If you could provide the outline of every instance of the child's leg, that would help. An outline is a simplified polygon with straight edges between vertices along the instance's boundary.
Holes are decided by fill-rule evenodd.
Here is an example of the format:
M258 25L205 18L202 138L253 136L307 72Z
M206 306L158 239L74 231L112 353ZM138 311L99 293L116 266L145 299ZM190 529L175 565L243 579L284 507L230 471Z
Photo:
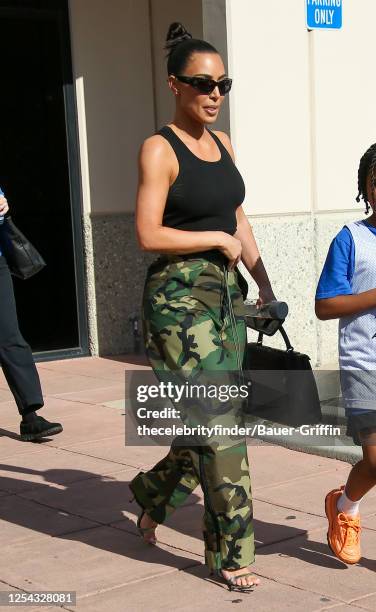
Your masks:
M345 489L346 494L349 499L355 502L360 500L366 493L376 485L376 431L361 431L359 435L361 441L363 453L363 459L358 462L352 469L349 476Z
M329 524L327 536L329 546L334 554L343 561L350 564L356 563L361 559L360 539L361 525L360 527L359 501L376 483L376 431L364 430L359 433L363 451L363 459L356 464L352 469L345 487L332 490L325 498L325 509Z

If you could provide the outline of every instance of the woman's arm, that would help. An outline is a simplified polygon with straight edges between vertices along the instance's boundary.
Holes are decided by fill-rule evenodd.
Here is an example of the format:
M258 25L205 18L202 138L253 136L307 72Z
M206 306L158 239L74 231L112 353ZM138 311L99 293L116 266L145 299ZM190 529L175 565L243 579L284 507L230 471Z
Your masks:
M7 200L4 196L0 196L0 216L4 216L9 210L9 206Z
M319 299L315 301L315 312L317 317L321 320L327 320L334 319L361 313L372 308L376 308L376 289L372 289L355 295L341 295L331 298Z
M198 252L204 250L219 249L227 256L230 262L235 261L241 250L240 242L227 233L219 231L188 231L162 226L164 209L174 168L174 160L171 148L162 136L156 135L147 139L142 145L139 156L139 179L136 209L136 231L139 244L142 250L163 253L182 254Z
M270 281L265 268L253 234L252 229L241 205L236 209L237 226L237 230L234 236L241 242L242 246L241 259L247 269L259 287L260 295L260 302L266 303L276 299L273 292ZM225 132L215 131L216 135L220 138L222 144L226 147L235 164L235 154L230 140Z
M237 223L237 230L235 235L240 241L242 245L242 253L241 258L245 266L259 287L260 298L263 303L266 303L276 299L274 295L268 275L265 268L250 224L241 206L239 206L236 211Z

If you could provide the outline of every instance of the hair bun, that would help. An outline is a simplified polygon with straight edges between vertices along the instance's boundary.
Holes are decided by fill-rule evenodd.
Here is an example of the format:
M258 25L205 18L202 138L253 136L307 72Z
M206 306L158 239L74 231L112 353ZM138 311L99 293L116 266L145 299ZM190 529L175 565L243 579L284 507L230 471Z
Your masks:
M171 49L177 45L185 40L192 39L192 36L185 28L180 22L173 22L169 27L166 39L165 49Z

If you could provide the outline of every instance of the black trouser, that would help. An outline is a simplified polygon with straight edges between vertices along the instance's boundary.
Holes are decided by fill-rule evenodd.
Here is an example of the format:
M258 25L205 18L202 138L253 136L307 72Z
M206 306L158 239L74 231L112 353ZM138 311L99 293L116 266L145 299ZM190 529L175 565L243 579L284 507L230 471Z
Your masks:
M14 397L20 414L25 414L40 408L44 405L39 378L30 347L23 338L20 332L18 324L12 279L4 257L0 255L0 363L10 389Z

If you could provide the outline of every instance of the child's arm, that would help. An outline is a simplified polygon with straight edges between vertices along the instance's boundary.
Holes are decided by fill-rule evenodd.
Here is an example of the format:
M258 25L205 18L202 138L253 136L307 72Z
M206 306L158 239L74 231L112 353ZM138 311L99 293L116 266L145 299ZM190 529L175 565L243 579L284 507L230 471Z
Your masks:
M324 299L317 299L315 302L315 312L317 317L321 320L329 320L361 313L362 312L372 308L376 308L376 288L365 292L354 295L339 295L335 297Z
M352 287L352 280L355 263L355 248L351 233L347 228L343 228L332 242L321 274L316 293L315 308L316 315L319 319L324 320L339 318L359 314L372 308L376 308L376 288L359 294L353 294Z

